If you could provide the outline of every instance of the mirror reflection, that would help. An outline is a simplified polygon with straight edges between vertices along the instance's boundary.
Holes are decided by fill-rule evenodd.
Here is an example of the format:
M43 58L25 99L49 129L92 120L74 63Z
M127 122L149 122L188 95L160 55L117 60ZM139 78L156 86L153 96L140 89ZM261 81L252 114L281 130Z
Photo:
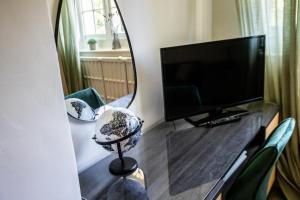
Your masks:
M136 87L135 72L132 53L129 38L127 38L126 28L123 21L115 0L63 0L61 5L57 35L57 46L60 64L63 86L66 99L71 98L78 98L86 102L94 109L98 110L101 106L105 105L121 107L128 107L134 96ZM82 114L83 104L78 102L69 105L78 113L78 119L84 115ZM98 101L91 104L88 102ZM89 119L94 118L89 115ZM77 105L76 109L73 105Z

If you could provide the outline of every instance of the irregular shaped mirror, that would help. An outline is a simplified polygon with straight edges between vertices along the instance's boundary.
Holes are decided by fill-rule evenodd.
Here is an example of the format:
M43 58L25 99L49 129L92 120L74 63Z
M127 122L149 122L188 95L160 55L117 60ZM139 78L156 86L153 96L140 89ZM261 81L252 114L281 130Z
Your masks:
M120 107L128 107L133 100L136 90L136 74L134 60L130 42L126 28L117 3L113 0L60 0L55 33L58 54L59 58L61 75L66 99L73 98L77 98L87 102L92 109L97 110L104 105ZM72 108L70 102L67 102L67 108Z

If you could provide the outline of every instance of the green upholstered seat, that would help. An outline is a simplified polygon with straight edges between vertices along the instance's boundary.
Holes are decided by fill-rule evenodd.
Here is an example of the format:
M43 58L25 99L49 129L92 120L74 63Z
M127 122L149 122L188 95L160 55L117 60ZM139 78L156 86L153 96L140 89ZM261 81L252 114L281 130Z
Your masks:
M226 200L263 200L267 199L267 188L269 179L272 171L272 167L276 164L276 162L284 149L292 134L295 126L295 119L289 118L281 122L279 126L275 129L263 148L258 151L248 163L244 170L234 183L230 189L226 196Z
M80 99L84 101L90 106L94 109L97 109L106 104L105 103L105 102L94 88L86 88L88 89L81 90L77 92L71 94L65 97L65 99L72 98L76 98Z

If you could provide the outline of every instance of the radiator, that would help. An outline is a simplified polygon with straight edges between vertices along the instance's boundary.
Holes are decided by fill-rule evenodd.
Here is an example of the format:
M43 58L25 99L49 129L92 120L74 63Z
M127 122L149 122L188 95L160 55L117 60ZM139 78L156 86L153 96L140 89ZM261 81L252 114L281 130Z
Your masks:
M83 76L84 84L85 87L92 87L96 89L104 100L108 103L126 95L133 93L135 84L133 67L131 57L81 57L81 64Z

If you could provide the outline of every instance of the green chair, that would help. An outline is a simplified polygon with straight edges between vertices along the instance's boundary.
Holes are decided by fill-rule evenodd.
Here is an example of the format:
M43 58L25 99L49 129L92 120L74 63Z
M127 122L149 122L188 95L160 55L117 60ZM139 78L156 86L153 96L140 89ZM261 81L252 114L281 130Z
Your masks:
M228 200L267 200L267 188L269 179L272 171L272 167L276 164L276 162L284 149L292 134L295 126L295 120L292 118L288 118L279 124L279 126L275 129L263 148L258 151L248 163L242 173L241 173L228 192L225 199Z
M77 98L80 99L84 101L94 109L97 109L106 104L105 103L105 102L94 88L86 88L88 89L81 90L77 92L71 94L67 96L65 96L65 99L73 98Z

